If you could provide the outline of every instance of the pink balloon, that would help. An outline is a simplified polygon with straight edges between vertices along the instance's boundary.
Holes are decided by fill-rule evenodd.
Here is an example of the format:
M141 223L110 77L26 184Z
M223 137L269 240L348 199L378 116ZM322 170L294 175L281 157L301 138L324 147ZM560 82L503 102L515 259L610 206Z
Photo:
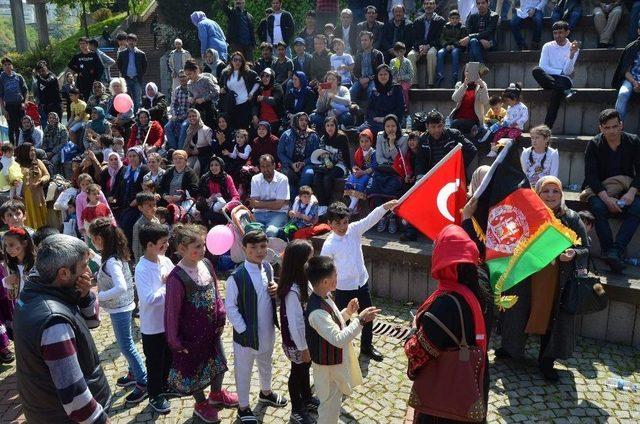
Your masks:
M206 244L208 251L214 255L221 255L229 251L233 244L235 239L235 235L231 229L225 225L218 225L211 228L206 237Z
M116 111L120 113L125 113L131 110L133 106L133 102L130 96L126 93L122 93L117 95L114 99L113 104Z

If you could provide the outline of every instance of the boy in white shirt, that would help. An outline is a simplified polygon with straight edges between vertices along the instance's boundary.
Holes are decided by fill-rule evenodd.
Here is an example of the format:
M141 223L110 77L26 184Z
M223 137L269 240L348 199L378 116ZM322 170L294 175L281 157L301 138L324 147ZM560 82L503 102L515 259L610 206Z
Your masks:
M380 221L386 213L397 205L397 200L392 200L374 209L366 218L349 224L350 212L346 205L340 202L335 202L329 206L327 213L327 222L332 230L324 243L320 254L333 258L337 271L337 288L334 294L336 306L341 309L346 308L351 299L357 298L361 309L371 306L372 302L369 287L367 281L369 277L365 266L361 242L361 236ZM372 322L368 322L363 328L360 352L376 361L382 361L383 355L372 345Z
M143 350L147 369L147 388L149 395L149 404L156 411L160 413L168 413L170 409L170 403L163 394L171 364L171 354L165 338L164 316L166 288L165 284L167 275L173 270L174 266L171 260L164 255L168 247L169 233L165 226L157 222L152 222L141 227L139 237L140 243L144 250L144 254L140 259L135 268L135 286L137 291Z
M354 58L349 54L344 52L345 48L345 44L343 40L336 38L332 40L332 46L335 53L330 56L331 69L337 71L341 78L341 84L349 88L352 84L351 73L354 67Z

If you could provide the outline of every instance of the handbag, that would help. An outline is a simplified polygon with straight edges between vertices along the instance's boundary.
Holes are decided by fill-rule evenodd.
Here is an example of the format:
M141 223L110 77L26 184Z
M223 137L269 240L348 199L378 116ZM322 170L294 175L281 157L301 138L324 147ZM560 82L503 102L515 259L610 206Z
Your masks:
M456 297L446 294L455 301L459 313L462 333L460 340L436 317L428 311L424 313L433 321L453 340L457 347L440 351L436 359L427 362L424 367L418 370L409 398L409 405L421 413L441 418L469 422L482 422L486 415L484 389L484 383L485 353L477 346L469 346L466 338L464 321L460 304ZM415 322L419 322L418 316Z
M598 312L607 308L609 302L609 298L602 285L599 274L592 259L590 254L588 257L588 273L584 275L578 274L574 260L573 274L566 283L562 296L561 309L568 314L577 315L586 315Z

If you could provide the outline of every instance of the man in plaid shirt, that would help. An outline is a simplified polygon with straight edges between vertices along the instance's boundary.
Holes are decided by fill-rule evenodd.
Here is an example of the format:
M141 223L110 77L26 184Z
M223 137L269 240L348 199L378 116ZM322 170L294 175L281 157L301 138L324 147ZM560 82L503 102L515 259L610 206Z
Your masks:
M187 87L188 79L184 71L180 71L178 77L180 85L175 89L172 98L171 106L172 114L171 118L165 127L165 133L167 138L166 145L166 149L178 149L182 148L187 130L183 131L183 125L186 129L186 123L187 111L189 107L188 99L190 95Z

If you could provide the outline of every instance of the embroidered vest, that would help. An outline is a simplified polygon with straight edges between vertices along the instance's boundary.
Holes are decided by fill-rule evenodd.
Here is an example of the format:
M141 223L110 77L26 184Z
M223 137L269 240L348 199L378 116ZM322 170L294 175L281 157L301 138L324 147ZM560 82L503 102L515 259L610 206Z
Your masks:
M305 316L306 332L306 338L311 358L313 362L322 365L334 365L341 364L343 358L341 349L331 344L325 339L321 337L313 327L309 324L309 317L312 312L316 310L321 309L329 313L336 324L342 329L339 317L336 316L334 310L326 301L316 294L312 292L307 303L307 308Z

